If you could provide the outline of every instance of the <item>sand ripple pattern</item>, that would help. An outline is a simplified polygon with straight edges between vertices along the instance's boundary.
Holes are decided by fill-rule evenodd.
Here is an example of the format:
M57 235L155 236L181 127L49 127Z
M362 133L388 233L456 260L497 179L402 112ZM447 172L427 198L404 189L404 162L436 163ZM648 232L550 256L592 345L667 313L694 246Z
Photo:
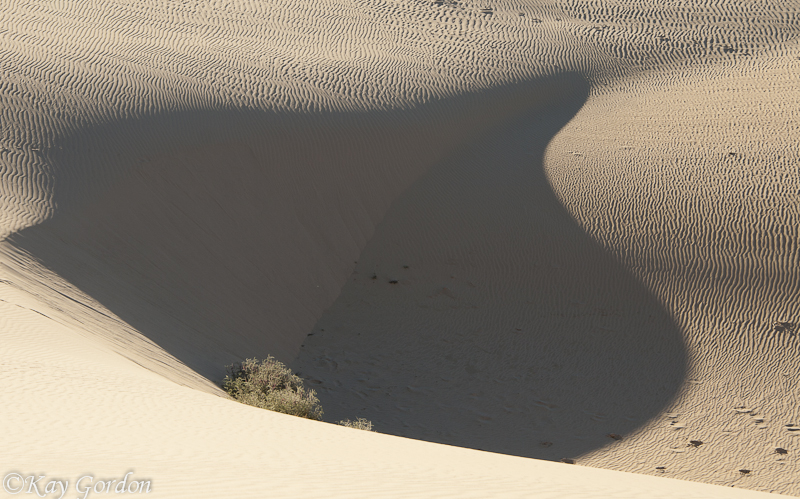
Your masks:
M640 4L607 0L593 1L565 0L557 4L576 21L572 28L583 39L588 40L602 51L639 68L650 68L674 65L691 65L699 61L720 60L736 60L752 56L790 40L795 36L800 16L800 9L794 3L761 1L747 2L701 0L697 1L671 0L654 3L643 9Z
M269 352L304 369L332 401L363 407L395 434L549 459L576 458L579 463L798 495L800 372L798 124L800 2L712 1L242 0L4 1L0 13L0 277L16 296L4 304L13 341L25 343L32 315L44 315L66 337L76 332L105 355L119 355L172 381L210 393L226 362ZM34 343L4 353L16 376L19 352L44 352ZM413 380L433 365L438 378L431 389ZM87 376L76 369L56 371L57 376ZM565 386L586 399L566 396ZM624 432L621 442L605 435Z
M602 97L586 107L551 143L546 169L554 190L581 225L649 286L681 325L691 359L686 383L680 397L660 417L641 429L630 443L640 450L628 456L622 444L591 454L586 461L596 465L792 494L800 493L796 478L800 472L797 460L778 453L774 449L798 447L800 347L800 209L800 155L796 144L800 133L800 46L796 41L771 50L755 60L728 61L708 69L685 72L664 72ZM704 441L701 447L686 446L689 440ZM611 110L621 119L609 122L606 117ZM737 472L738 468L752 470L746 477ZM643 109L659 109L658 113L642 113Z
M409 108L435 99L568 70L580 70L593 81L603 82L644 67L743 57L791 39L797 24L797 7L789 3L740 6L737 2L667 5L644 11L605 2L480 3L476 2L226 2L110 1L97 8L93 3L33 1L6 6L0 16L0 96L4 111L2 138L7 148L20 146L55 153L68 146L64 139L80 135L95 125L193 109L228 108L302 112ZM25 157L4 158L4 170L35 178L44 169L52 178L40 187L19 186L6 210L27 212L3 215L4 234L48 217L54 203L61 207L83 197L85 180L74 178L82 167L45 157L34 168ZM89 174L100 187L112 181L118 168L106 166ZM643 44L640 35L663 40L664 46Z

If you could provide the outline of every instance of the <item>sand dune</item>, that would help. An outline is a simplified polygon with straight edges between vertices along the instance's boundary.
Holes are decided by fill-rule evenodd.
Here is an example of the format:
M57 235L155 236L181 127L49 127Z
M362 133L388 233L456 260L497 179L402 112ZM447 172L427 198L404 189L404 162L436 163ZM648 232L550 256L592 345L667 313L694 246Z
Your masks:
M62 2L38 0L0 7L0 280L3 392L2 471L63 477L136 475L150 477L162 497L244 496L439 497L756 497L760 491L799 495L800 319L800 168L800 3L714 1L360 2L147 1ZM299 371L319 393L328 421L364 415L382 436L258 410L227 400L217 385L230 361L272 354ZM571 457L579 466L548 462Z

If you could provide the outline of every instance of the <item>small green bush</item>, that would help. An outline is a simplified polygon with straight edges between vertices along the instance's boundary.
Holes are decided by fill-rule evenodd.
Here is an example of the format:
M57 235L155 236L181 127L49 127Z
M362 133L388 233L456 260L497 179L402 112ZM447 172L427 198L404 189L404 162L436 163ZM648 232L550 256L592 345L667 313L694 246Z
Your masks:
M354 421L349 420L342 420L337 423L345 427L358 429L369 431L373 431L373 426L372 422L366 419L362 418L358 418Z
M260 363L257 359L247 359L240 363L236 363L227 367L228 373L223 382L223 389L234 399L245 404L265 409L315 420L322 420L323 411L314 390L308 390L304 387L302 379L292 373L284 364L270 356Z

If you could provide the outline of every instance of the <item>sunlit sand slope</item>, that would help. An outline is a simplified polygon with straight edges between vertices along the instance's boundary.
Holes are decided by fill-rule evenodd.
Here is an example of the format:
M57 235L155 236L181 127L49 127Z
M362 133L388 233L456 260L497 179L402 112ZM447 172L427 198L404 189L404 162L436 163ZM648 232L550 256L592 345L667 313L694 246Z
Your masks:
M798 384L800 186L798 182L800 6L797 2L365 2L157 1L59 2L36 0L0 6L0 280L3 392L3 470L77 478L82 472L121 477L129 468L154 480L162 497L218 497L235 489L237 495L376 497L447 496L659 497L732 497L732 490L663 479L668 477L800 495ZM319 391L328 420L366 415L386 435L369 434L248 408L225 399L217 385L231 361L271 354L293 366ZM660 475L654 478L411 441L399 436L508 454Z
M486 497L605 498L651 497L660 498L761 498L776 497L762 493L493 454L344 428L253 408L178 385L123 359L103 345L90 342L79 332L40 315L49 311L35 301L5 287L0 290L0 323L4 340L0 347L4 359L25 359L12 365L4 361L0 368L3 378L16 380L4 386L2 404L15 410L3 412L3 427L17 430L0 432L3 473L44 476L41 485L52 479L71 480L66 497L84 497L75 491L77 478L94 475L94 484L101 479L118 480L132 471L130 479L151 481L151 492L140 497L187 498L228 496L293 498L300 497L369 498L446 497L482 498ZM36 497L32 495L0 493L0 497ZM115 497L91 492L88 497Z
M663 464L683 478L799 494L800 463L796 455L800 441L800 187L800 46L796 41L762 56L718 65L710 70L658 74L597 98L554 138L548 151L546 169L558 196L584 228L648 285L672 313L684 333L689 362L686 381L679 398L629 440L587 455L586 463L609 468L644 471ZM699 449L685 447L689 438L705 442ZM754 470L747 477L736 476L738 468ZM786 456L775 452L777 448L792 449ZM617 120L606 119L612 109Z
M682 71L648 72L590 96L578 114L546 145L543 180L535 138L541 130L518 122L493 141L494 149L438 166L390 210L337 301L320 319L295 366L316 381L332 416L344 417L356 407L387 431L401 435L540 458L578 457L583 464L797 494L798 459L775 449L796 449L800 428L798 369L800 362L798 244L800 186L797 149L800 52L796 42L760 56ZM644 289L627 292L619 272L579 239L568 238L573 220L605 247L655 295L655 306L647 302ZM671 341L670 320L652 311L662 307L675 321L685 340L686 372ZM651 403L659 414L642 425ZM411 403L423 396L430 402L424 406ZM559 201L547 200L551 187ZM562 204L572 217L556 212ZM669 383L680 375L680 389Z

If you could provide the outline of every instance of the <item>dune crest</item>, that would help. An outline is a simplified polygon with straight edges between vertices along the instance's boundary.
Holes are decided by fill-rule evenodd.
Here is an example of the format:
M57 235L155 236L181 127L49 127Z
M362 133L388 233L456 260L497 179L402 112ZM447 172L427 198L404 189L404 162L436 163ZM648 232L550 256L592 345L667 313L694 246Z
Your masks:
M580 497L757 497L730 487L797 495L800 337L798 127L800 3L717 1L417 1L30 1L0 8L0 301L2 396L4 473L117 476L132 468L154 480L162 497L218 497L232 492L243 497L339 496ZM385 435L370 434L261 411L228 401L217 385L232 360L272 354L299 371L318 390L329 419L367 415ZM615 471L545 462L563 459ZM674 481L679 478L729 487Z

